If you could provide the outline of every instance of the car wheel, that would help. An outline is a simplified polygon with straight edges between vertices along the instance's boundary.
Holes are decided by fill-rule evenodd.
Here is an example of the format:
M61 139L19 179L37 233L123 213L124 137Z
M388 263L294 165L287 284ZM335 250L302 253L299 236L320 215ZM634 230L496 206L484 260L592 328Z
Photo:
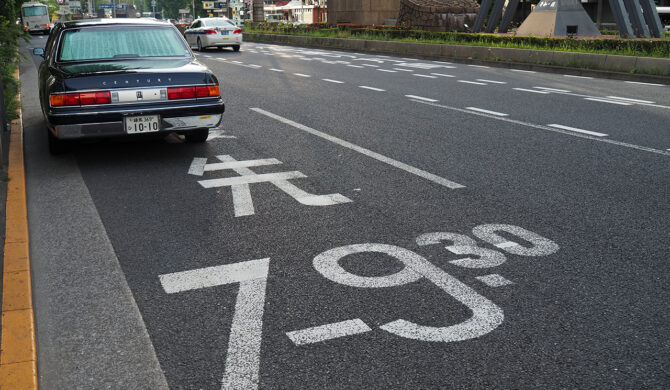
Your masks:
M240 45L233 45L232 47L234 52L239 52L240 48Z
M204 51L204 49L201 42L200 38L198 38L197 41L197 50L200 52Z
M69 145L67 141L61 140L54 136L52 132L47 128L48 138L48 145L50 154L55 155L66 153L69 149Z
M209 135L209 129L197 129L199 130L195 130L185 133L184 135L186 142L191 143L201 143L206 141Z

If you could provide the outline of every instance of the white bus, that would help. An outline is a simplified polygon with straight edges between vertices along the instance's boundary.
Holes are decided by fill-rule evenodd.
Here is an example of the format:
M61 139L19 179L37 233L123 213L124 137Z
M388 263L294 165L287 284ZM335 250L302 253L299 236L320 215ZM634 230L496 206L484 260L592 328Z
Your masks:
M26 2L21 7L21 21L25 30L31 33L38 32L49 34L51 28L47 5L37 2Z
M670 7L657 7L657 9L661 22L662 25L664 26L665 32L670 32Z

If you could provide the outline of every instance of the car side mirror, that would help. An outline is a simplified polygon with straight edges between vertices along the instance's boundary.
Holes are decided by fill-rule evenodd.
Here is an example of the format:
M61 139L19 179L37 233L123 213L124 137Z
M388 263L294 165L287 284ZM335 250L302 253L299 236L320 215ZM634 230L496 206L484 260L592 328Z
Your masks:
M38 55L44 57L44 49L42 48L34 48L33 50L33 54L36 55Z

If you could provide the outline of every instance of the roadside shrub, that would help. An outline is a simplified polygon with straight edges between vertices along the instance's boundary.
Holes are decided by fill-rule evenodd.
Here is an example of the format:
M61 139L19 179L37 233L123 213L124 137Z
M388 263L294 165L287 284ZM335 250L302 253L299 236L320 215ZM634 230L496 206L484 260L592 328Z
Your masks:
M19 43L19 38L24 35L23 30L16 24L9 21L0 16L0 75L2 79L3 92L5 109L5 117L8 120L16 119L18 116L16 112L18 108L18 100L16 99L18 92L18 82L14 77L14 73L17 68L19 55L18 47Z

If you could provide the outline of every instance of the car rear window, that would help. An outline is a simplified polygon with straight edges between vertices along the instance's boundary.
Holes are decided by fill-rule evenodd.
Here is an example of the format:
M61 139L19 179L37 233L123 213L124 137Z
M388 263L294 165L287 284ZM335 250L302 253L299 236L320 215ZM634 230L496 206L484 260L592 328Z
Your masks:
M190 53L176 30L172 27L129 27L118 27L110 28L101 27L93 28L83 28L64 31L57 61L86 61L154 57L189 57Z
M227 27L234 26L236 25L229 20L217 19L213 19L211 20L204 21L204 22L206 26L217 27Z

